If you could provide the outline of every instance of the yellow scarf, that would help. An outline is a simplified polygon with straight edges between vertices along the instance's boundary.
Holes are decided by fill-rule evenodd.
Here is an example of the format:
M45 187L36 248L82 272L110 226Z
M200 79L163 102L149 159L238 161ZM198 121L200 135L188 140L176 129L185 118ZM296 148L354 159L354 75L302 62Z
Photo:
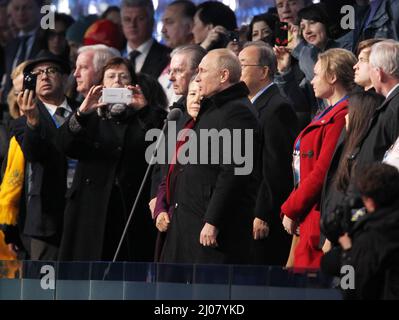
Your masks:
M19 204L23 186L25 162L23 153L15 137L11 137L8 153L7 164L3 180L0 186L0 224L16 225L19 212Z

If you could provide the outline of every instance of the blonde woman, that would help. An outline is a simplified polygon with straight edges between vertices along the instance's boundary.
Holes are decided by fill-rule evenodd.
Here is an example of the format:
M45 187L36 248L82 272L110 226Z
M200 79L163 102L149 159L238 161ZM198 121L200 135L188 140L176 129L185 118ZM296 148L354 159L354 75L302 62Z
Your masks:
M329 106L317 115L313 120L299 135L294 143L293 162L295 188L281 207L282 222L285 229L289 234L299 234L299 239L294 251L294 259L293 266L303 268L319 268L322 251L319 247L320 231L320 201L323 182L331 160L338 139L345 124L345 116L347 112L347 96L354 86L354 72L353 67L356 62L356 57L349 51L342 49L331 49L320 54L314 69L314 77L311 83L317 98L326 99Z
M25 119L19 118L22 114L18 105L16 98L19 93L23 88L23 70L30 61L25 61L16 67L12 72L11 77L13 85L7 98L10 114L13 119L10 125L11 128L10 141L4 165L5 170L0 189L0 228L4 231L0 233L0 260L11 260L16 258L17 252L22 249L22 245L19 239L18 232L16 227L18 219L22 188L23 188L25 160L19 144L24 130Z

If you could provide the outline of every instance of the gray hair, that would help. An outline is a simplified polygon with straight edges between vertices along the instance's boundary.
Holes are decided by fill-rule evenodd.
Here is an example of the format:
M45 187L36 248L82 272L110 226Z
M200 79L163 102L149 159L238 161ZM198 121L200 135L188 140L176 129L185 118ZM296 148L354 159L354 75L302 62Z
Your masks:
M80 54L84 52L93 51L94 51L93 59L93 63L94 69L96 72L100 72L110 58L119 57L121 56L119 51L114 48L106 46L107 45L101 44L95 44L97 45L93 45L83 46L78 49L78 54Z
M183 45L176 48L170 54L171 58L177 54L181 54L187 56L190 66L191 70L197 69L202 59L207 53L207 51L202 47L198 45L192 44L190 45Z
M121 11L126 7L144 7L146 10L149 17L152 22L153 25L154 23L154 8L152 0L122 0L120 5Z
M246 48L252 46L258 48L259 55L259 59L258 64L262 66L266 66L268 67L270 72L269 74L272 79L277 71L277 59L275 54L271 46L266 43L262 41L255 41L253 42L249 42L245 43L244 48Z
M240 81L241 75L241 66L238 58L231 50L223 48L224 49L215 49L210 52L212 54L216 54L218 55L218 59L216 63L216 64L219 68L219 70L226 69L229 71L229 82L233 84L237 83Z
M394 78L399 79L399 42L392 40L385 40L375 44L371 47L371 51L369 59L370 64L374 67L380 68L388 75Z

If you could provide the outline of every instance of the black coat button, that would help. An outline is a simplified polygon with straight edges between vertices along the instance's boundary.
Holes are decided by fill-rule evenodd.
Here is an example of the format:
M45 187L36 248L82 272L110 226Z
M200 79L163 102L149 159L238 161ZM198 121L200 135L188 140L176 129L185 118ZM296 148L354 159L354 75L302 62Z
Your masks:
M87 184L87 185L91 183L91 179L87 178L86 180L85 178L85 184Z
M122 146L118 146L117 149L118 151L122 151L123 147L122 149Z

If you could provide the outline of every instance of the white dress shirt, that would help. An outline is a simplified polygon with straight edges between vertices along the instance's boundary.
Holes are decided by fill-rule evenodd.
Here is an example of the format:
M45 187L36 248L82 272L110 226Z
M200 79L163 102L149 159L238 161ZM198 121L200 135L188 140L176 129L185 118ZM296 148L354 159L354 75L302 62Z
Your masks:
M145 42L135 49L131 48L128 43L127 46L127 57L129 57L130 53L131 52L135 50L139 51L141 54L136 57L135 62L135 71L136 73L140 72L144 64L146 58L149 52L154 41L154 40L155 39L151 38Z

